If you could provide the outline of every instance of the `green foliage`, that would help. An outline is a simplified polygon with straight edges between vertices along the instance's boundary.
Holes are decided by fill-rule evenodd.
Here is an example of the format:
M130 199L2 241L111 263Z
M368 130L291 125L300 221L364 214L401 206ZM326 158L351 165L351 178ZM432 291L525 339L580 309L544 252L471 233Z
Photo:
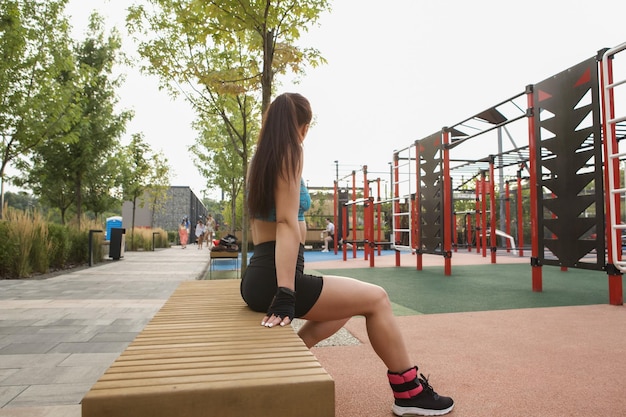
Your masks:
M88 263L89 259L89 237L87 233L75 227L70 227L69 230L70 241L71 243L69 255L69 266L79 265Z
M127 121L132 117L132 113L127 111L117 114L115 110L118 100L114 91L121 81L112 75L114 65L119 59L121 43L119 35L114 31L105 39L102 18L95 14L90 17L89 31L85 40L81 44L74 46L75 68L67 76L64 82L73 84L76 91L75 103L79 116L63 130L57 133L58 140L37 146L30 162L29 176L25 181L44 202L60 210L62 223L66 222L66 211L71 207L75 208L74 213L80 223L84 207L97 215L115 206L112 190L119 184L117 166L109 162L119 146L119 138L124 131Z
M35 228L32 219L27 212L15 210L6 210L5 215L9 225L8 232L8 239L15 247L14 255L10 261L9 273L13 276L18 277L24 277L29 275L32 270L32 265L30 261L30 255L35 237Z
M12 260L17 256L16 247L10 239L10 226L8 221L0 220L0 277L4 277L8 276L11 272L11 264Z
M161 154L150 152L150 148L141 134L135 134L128 146L124 148L120 156L122 163L122 184L124 199L132 203L132 211L131 230L129 242L132 251L144 245L134 246L142 238L134 239L135 227L135 214L137 206L143 207L147 204L154 210L161 209L164 204L169 184L169 167L166 160Z
M49 254L51 247L51 243L48 237L48 226L45 221L39 213L40 212L34 212L32 216L33 218L33 239L30 257L30 262L34 271L38 273L45 273L49 271Z
M177 231L167 231L167 240L168 244L172 243L177 244L175 243L179 243L179 236Z
M237 231L241 231L243 227L244 207L244 197L241 193L235 201L235 209L233 213L233 206L232 204L224 208L223 212L224 222L220 224L218 232L220 234L225 234L229 233L233 234Z
M182 93L194 107L199 118L196 128L201 135L194 150L200 167L210 167L210 171L200 171L208 178L208 185L219 187L230 196L231 230L238 222L236 216L238 199L246 179L249 158L261 117L271 100L275 76L285 74L290 71L298 75L303 74L305 65L315 66L325 61L314 48L301 48L295 45L301 33L317 22L321 13L330 9L329 0L300 0L252 2L242 2L237 0L199 1L147 0L128 8L127 26L137 42L139 54L146 60L142 70L159 78L161 85L175 95ZM242 237L244 248L247 242L248 220L245 214L242 219ZM247 259L244 255L243 270Z
M66 226L47 222L37 211L26 211L5 207L5 220L0 221L0 277L9 278L20 278L29 277L32 273L43 274L51 270L58 270L88 263L89 259L89 229L101 229L100 224L84 220L82 229L74 225ZM104 238L103 233L95 233L93 237L93 258L96 263L103 259L102 245Z
M25 192L21 192L15 193L7 191L4 197L4 201L7 206L20 210L25 210L35 208L40 210L41 207L37 199L31 195Z
M75 121L79 114L75 99L77 89L68 77L76 67L71 51L68 22L62 12L68 0L49 0L44 2L36 0L1 0L0 36L0 49L2 56L0 63L0 134L3 138L0 150L0 180L4 180L7 166L12 161L20 171L28 164L27 157L33 149L43 143L56 140L58 133L64 131ZM4 206L0 204L0 214Z
M62 269L67 267L70 258L71 246L70 233L69 229L65 226L53 223L49 223L48 226L48 235L50 243L49 257L50 261L50 268L54 270Z

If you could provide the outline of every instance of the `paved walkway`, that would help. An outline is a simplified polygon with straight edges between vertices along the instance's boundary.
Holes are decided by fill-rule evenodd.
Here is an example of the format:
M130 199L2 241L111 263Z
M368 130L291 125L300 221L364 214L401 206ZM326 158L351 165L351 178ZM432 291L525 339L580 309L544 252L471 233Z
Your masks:
M169 297L181 281L196 279L205 275L208 267L209 253L207 249L200 251L193 245L184 250L178 247L150 252L126 252L123 259L45 279L13 280L0 280L0 417L77 417L81 415L80 402L85 394L109 366L145 326Z

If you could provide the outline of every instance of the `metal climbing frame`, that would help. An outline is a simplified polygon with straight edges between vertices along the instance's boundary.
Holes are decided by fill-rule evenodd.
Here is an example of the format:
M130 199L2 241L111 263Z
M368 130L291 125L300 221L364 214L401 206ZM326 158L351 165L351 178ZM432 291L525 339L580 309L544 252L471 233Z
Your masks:
M411 225L413 217L411 214L413 209L416 190L415 189L415 179L412 177L415 175L414 164L416 160L416 145L412 144L411 146L395 152L393 156L393 180L392 185L393 195L392 199L393 209L393 228L392 232L393 240L393 247L396 251L396 265L399 266L400 262L400 251L414 251L414 237Z
M610 228L607 234L608 254L609 293L610 303L616 305L623 305L622 279L620 274L626 270L626 262L622 258L622 234L626 229L626 222L622 217L620 203L622 197L626 197L626 188L620 188L619 168L620 162L626 160L626 152L620 152L616 133L617 125L626 121L626 112L622 107L617 115L616 98L626 98L626 78L615 80L614 67L616 55L626 49L626 42L616 47L607 50L603 53L601 61L601 84L604 146L606 155L605 160L605 178L608 190L605 196L607 208L606 212L607 222ZM619 86L624 86L620 91Z

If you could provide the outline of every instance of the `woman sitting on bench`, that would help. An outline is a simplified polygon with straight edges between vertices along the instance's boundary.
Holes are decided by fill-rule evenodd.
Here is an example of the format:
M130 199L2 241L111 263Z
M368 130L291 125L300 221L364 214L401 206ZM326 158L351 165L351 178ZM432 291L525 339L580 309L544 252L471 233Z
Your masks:
M256 152L251 162L247 187L247 206L250 216L254 253L242 279L240 293L251 309L265 314L260 323L267 328L289 325L295 316L307 320L298 333L308 348L334 334L354 315L365 316L369 339L373 348L388 369L388 379L394 396L393 413L399 416L407 414L428 415L442 415L452 411L454 403L451 398L438 395L410 358L401 333L392 312L391 303L385 290L381 287L350 278L337 276L316 276L304 274L304 245L306 234L305 212L310 208L311 202L308 191L302 179L303 159L303 143L313 116L308 99L298 94L286 93L277 97L268 108L257 143ZM277 397L290 393L276 392Z

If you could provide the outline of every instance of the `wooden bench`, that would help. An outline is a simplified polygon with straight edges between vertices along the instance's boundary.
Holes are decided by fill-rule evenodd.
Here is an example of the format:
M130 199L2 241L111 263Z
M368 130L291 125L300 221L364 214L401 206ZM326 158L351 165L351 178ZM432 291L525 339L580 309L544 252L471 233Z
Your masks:
M212 272L215 265L215 261L221 259L229 259L234 260L235 264L235 270L238 271L239 269L239 253L230 251L215 251L211 250L210 253L209 275L209 279L212 279Z
M334 394L334 382L290 326L268 329L260 326L261 314L251 311L242 300L239 293L240 280L184 281L145 328L92 387L82 400L82 417L150 417L237 416L274 417L279 416L320 417L335 415Z

